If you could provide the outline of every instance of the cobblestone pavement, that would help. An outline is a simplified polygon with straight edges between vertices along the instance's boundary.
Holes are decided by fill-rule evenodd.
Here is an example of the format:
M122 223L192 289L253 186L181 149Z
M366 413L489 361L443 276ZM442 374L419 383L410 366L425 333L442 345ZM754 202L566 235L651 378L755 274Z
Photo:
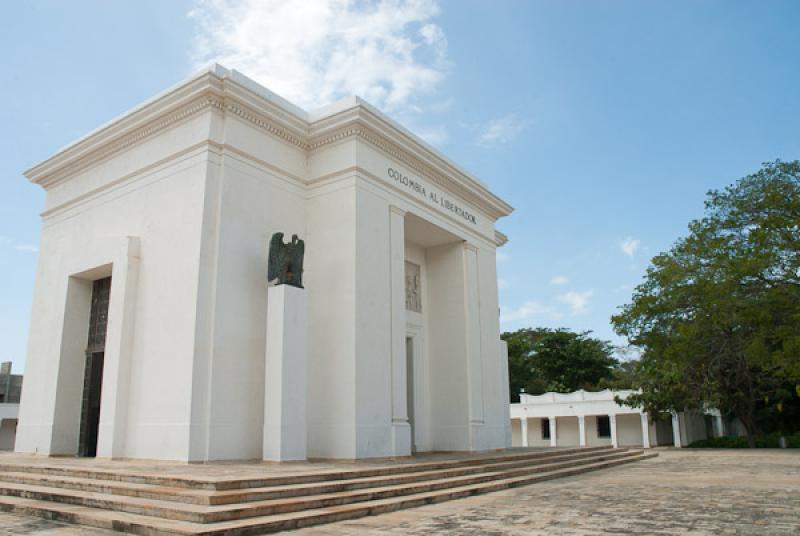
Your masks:
M293 533L297 536L430 535L595 535L599 534L638 535L800 535L800 451L759 450L755 451L670 450L660 450L657 458L607 470L490 494L377 516L304 529ZM67 526L52 522L0 513L0 534L108 536L109 532Z

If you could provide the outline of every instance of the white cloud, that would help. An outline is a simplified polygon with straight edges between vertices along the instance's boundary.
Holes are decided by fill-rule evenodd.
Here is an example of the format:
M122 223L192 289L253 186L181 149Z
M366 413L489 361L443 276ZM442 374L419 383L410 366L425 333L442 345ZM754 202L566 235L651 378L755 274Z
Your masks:
M498 278L498 288L499 290L503 290L509 288L510 284L508 281L502 278Z
M314 108L333 102L344 96L355 94L388 111L413 110L413 99L421 94L431 92L444 77L447 69L447 40L441 28L431 21L440 13L436 0L389 0L371 1L347 0L198 0L189 15L197 27L191 55L198 67L215 61L243 72L282 96L303 107Z
M619 246L622 252L629 256L633 256L640 246L642 242L638 239L635 239L631 237L627 237L621 242Z
M505 323L527 320L535 316L540 316L545 315L549 317L558 317L558 315L549 307L535 301L528 301L516 308L511 308L501 307L500 322Z
M562 285L566 284L570 281L569 280L566 276L561 275L557 275L553 277L552 277L550 281L551 286L552 285Z
M592 290L582 292L571 291L558 296L558 300L568 305L571 309L572 315L577 315L584 314L587 310L588 305L590 298L594 295Z
M484 146L502 144L508 143L514 140L523 129L524 125L513 115L509 115L501 118L494 119L481 126L477 143Z

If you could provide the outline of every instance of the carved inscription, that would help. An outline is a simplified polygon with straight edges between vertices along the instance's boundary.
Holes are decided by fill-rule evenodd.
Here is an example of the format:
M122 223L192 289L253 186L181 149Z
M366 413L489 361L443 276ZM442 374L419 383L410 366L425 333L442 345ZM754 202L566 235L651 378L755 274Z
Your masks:
M477 225L476 217L461 206L453 202L443 194L430 188L426 189L425 185L417 181L390 167L387 171L387 175L401 185L405 187L427 200L428 203L434 204L457 215L473 225Z

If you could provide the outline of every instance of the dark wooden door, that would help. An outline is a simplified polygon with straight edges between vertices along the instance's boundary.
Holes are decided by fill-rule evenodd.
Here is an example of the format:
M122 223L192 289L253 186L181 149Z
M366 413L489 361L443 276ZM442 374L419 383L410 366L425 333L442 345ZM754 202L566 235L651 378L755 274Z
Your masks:
M88 342L86 352L86 356L78 454L87 457L96 457L100 413L105 343L108 319L108 310L110 295L111 277L94 281L93 286L89 325Z

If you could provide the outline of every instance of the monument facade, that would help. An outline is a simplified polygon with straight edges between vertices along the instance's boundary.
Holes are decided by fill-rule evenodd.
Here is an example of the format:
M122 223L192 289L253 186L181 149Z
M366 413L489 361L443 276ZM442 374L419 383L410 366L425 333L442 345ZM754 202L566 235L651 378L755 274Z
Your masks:
M254 459L312 458L357 458L401 456L428 451L483 451L510 447L507 360L499 332L495 250L507 241L494 224L513 210L484 184L361 99L351 97L314 113L300 109L235 71L215 65L93 131L25 173L47 192L16 447L22 453L195 461ZM290 260L273 265L287 285L269 279L269 242L277 232L291 238L287 259L301 258L299 273Z

